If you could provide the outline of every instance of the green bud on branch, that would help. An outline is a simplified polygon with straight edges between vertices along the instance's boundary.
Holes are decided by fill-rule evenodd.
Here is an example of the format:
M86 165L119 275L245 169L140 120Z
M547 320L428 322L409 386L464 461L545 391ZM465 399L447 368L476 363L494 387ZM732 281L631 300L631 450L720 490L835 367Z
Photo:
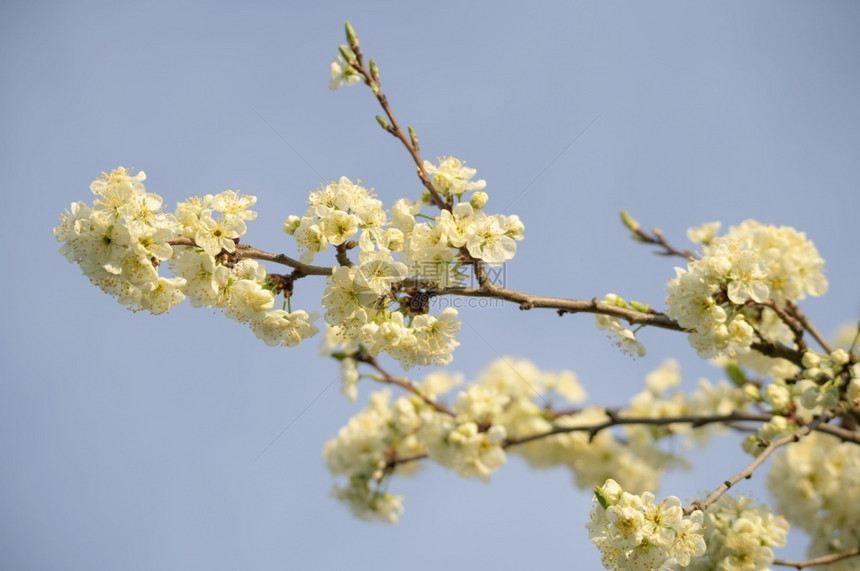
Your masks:
M345 24L345 28L346 38L350 47L354 50L359 47L359 42L355 31L351 24L347 21Z
M349 47L343 45L339 45L338 48L339 52L346 62L351 65L357 64L356 57L355 59L355 54L351 51Z
M623 224L629 229L635 233L640 227L638 222L633 218L625 210L621 210L620 214Z
M729 378L736 386L740 387L747 383L747 379L745 374L743 371L736 363L733 362L726 365L725 370L726 373Z

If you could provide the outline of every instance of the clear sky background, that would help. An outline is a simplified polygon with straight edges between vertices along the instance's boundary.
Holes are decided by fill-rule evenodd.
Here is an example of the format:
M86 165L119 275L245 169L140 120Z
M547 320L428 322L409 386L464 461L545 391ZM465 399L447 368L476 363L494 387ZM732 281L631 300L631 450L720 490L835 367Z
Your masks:
M263 249L295 255L295 244L279 230L287 214L302 214L308 190L343 174L375 188L386 204L421 191L407 153L375 124L376 102L367 88L328 91L329 68L347 18L355 25L366 53L376 58L395 113L418 132L426 159L451 154L469 162L488 183L489 212L520 214L527 236L506 271L507 286L535 293L587 299L613 292L661 307L675 263L629 240L616 215L622 207L685 247L685 229L715 219L728 226L750 218L805 230L826 259L831 292L802 306L826 334L858 316L857 225L860 202L860 5L853 2L489 2L157 2L5 2L0 10L0 180L6 201L0 219L7 240L0 373L0 568L19 570L183 570L523 568L598 569L599 559L584 530L592 494L577 490L565 470L534 471L513 456L488 486L433 467L412 478L392 481L390 490L406 495L406 512L397 526L362 523L328 495L332 481L321 458L321 447L357 409L338 392L337 365L318 356L316 339L296 349L271 349L225 317L184 306L162 317L130 313L95 288L58 254L51 230L70 201L91 200L88 184L101 172L123 164L147 171L147 187L172 205L188 196L237 189L258 196L258 219L249 225L247 241ZM700 376L720 379L720 371L697 359L681 334L643 330L648 356L635 361L618 353L588 316L559 316L510 307L462 310L462 343L450 368L471 376L499 355L530 356L541 368L575 370L595 402L619 406L642 385L645 374L669 356L679 357L688 387ZM659 493L689 499L716 486L748 462L731 438L695 455L697 470L667 476ZM292 307L318 311L322 280L299 282ZM739 488L766 497L759 475ZM374 386L360 386L362 402ZM784 555L803 555L801 544Z

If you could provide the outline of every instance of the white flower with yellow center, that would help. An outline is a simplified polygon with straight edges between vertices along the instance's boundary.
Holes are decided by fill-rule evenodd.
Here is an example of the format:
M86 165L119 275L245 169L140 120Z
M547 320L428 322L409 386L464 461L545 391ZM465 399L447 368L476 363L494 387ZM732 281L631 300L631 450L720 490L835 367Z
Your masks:
M331 78L329 84L329 89L334 90L338 89L345 84L348 85L355 85L361 81L361 75L339 54L333 61L330 66Z
M480 259L491 265L498 265L514 257L517 248L515 240L507 235L506 218L502 215L489 216L479 210L474 217L474 221L467 230L467 239L465 245L470 255L477 259Z

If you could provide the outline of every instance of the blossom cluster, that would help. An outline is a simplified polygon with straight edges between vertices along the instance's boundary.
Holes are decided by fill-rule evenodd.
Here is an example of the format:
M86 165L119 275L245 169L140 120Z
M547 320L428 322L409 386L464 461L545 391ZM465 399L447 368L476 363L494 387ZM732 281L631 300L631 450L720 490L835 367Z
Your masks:
M702 257L689 263L686 269L676 268L676 277L668 283L667 313L689 332L689 342L702 358L748 353L755 338L761 305L769 302L779 304L802 299L808 295L821 296L827 291L827 281L823 273L823 261L813 243L804 234L789 227L778 227L748 220L736 227L732 227L726 235L712 238L709 232L691 232L692 236L700 238L705 234Z
M436 167L426 165L439 192L459 202L425 222L416 222L425 202L400 199L392 207L392 221L373 191L344 177L309 194L309 207L303 216L290 215L284 224L284 231L296 240L302 262L309 263L330 245L338 249L339 257L358 247L358 265L343 262L332 270L322 299L325 321L334 328L334 336L344 352L350 353L360 348L372 356L387 352L407 370L414 366L450 363L454 349L459 343L454 336L460 327L457 309L447 308L437 315L429 314L428 300L437 290L459 284L466 267L478 260L488 264L497 264L511 258L516 250L516 240L522 240L523 226L516 216L488 215L480 209L487 201L484 181L471 182L475 172L456 159L447 157ZM473 191L469 201L460 201L466 191Z
M688 568L697 571L710 571L716 569L723 571L749 571L769 569L769 565L774 561L773 547L785 547L789 524L783 516L775 516L762 504L754 504L750 498L742 496L736 498L724 495L704 512L704 540L707 547L706 553L692 559Z
M619 412L619 416L647 419L694 417L704 418L746 411L749 407L749 394L751 390L758 390L752 384L739 387L725 380L713 383L706 379L700 379L697 383L696 388L688 393L678 390L681 383L680 367L677 361L670 358L646 376L646 387L630 399L628 407ZM629 437L642 437L643 432L653 439L657 439L671 435L686 435L701 446L710 433L725 429L717 424L695 428L689 423L673 423L663 426L629 425L624 427Z
M744 450L756 456L762 451L761 441L771 441L795 432L799 427L798 421L808 422L818 415L835 411L841 407L846 410L860 411L860 363L856 363L860 355L860 349L855 349L853 355L841 347L826 355L807 350L802 357L802 367L796 376L789 380L777 379L772 383L762 386L758 400L769 405L774 416L760 427L755 435L751 435L744 440Z
M70 261L78 263L85 275L96 285L133 310L147 310L154 314L164 313L188 298L192 306L222 309L227 317L249 325L256 335L269 345L294 346L319 331L313 324L316 316L300 310L273 309L275 302L274 288L263 265L252 259L233 259L238 239L246 233L246 221L255 219L256 213L249 208L256 203L256 197L229 190L217 194L191 198L178 204L174 213L164 212L162 198L144 188L145 175L143 171L131 176L129 168L119 167L95 180L90 187L95 196L92 207L83 202L75 202L61 217L54 236L63 244L61 251ZM165 277L159 273L166 266L172 270L174 277ZM187 238L192 245L181 244L181 237Z
M119 167L108 173L104 173L89 186L94 196L92 207L81 201L74 203L60 218L59 224L54 230L55 238L63 244L60 251L70 262L76 262L92 283L133 310L147 310L155 314L164 313L185 299L182 289L186 282L181 278L170 278L159 275L159 265L173 256L173 249L168 242L177 236L179 225L173 214L164 213L161 196L146 191L143 182L146 176L143 170L132 176L129 168Z
M684 516L680 499L673 495L656 504L654 494L648 492L638 495L627 492L615 481L610 479L601 486L595 486L595 502L587 525L590 541L600 550L602 563L608 569L622 570L635 569L665 570L688 566L693 558L704 555L706 547L703 531L703 513L697 509L688 516Z
M847 551L860 544L860 504L856 501L860 494L860 447L850 442L841 442L833 436L815 432L780 451L773 460L767 479L768 488L776 499L776 507L788 520L808 533L812 539L808 552L810 558ZM857 558L852 558L826 566L837 571L857 570Z
M567 467L579 487L587 488L611 478L622 482L626 490L636 493L658 488L660 475L668 467L680 464L680 460L656 446L657 440L678 433L700 437L708 428L691 429L689 424L678 423L659 427L626 425L621 435L605 429L586 437L587 429L611 421L610 414L600 406L570 409L586 399L585 391L573 371L543 371L528 360L506 357L495 361L477 375L475 381L454 392L463 382L462 376L440 371L429 374L418 384L403 380L412 392L393 400L388 390L371 394L370 404L347 423L325 447L325 458L332 475L347 478L348 485L336 485L334 495L347 502L359 517L395 522L403 507L400 496L381 496L370 492L383 489L383 481L392 474L411 474L415 463L401 460L425 457L466 477L485 481L506 462L506 454L518 454L535 467ZM681 382L678 364L669 360L646 377L646 389L632 399L629 406L612 414L619 418L656 418L727 413L746 406L743 390L724 381L715 385L703 380L690 395L670 391ZM354 400L357 394L359 355L339 355L344 366L344 391ZM583 432L571 429L584 426Z
M477 382L455 394L450 409L441 405L441 399L462 383L462 377L439 371L428 375L419 383L412 385L413 391L392 401L388 391L372 393L368 407L354 416L325 447L324 456L332 475L347 477L348 485L336 485L334 495L348 502L353 512L364 518L371 518L395 522L402 506L401 501L378 503L372 490L381 488L383 480L392 473L411 474L414 464L406 459L425 456L465 477L489 481L491 474L504 464L509 433L518 428L525 415L542 416L545 410L532 402L536 396L556 394L569 403L584 399L584 392L573 373L541 371L527 361L503 359L494 363L480 375ZM532 386L517 374L525 374Z

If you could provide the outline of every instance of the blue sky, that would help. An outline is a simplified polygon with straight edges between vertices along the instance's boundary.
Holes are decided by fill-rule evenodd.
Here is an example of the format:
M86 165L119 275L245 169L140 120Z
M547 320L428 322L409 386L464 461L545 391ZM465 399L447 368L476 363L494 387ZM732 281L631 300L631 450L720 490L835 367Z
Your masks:
M826 334L858 316L857 223L860 159L859 5L849 2L566 2L366 3L342 2L91 2L6 3L0 10L0 175L9 203L0 215L8 239L0 368L0 567L7 569L423 569L480 567L600 568L583 528L591 500L563 471L533 471L513 457L488 486L433 467L391 486L406 497L406 513L396 527L361 523L327 495L332 482L322 462L321 447L357 409L338 393L337 366L317 356L316 340L290 350L268 348L241 325L187 306L160 317L130 313L95 289L59 255L50 230L70 201L90 200L88 185L100 172L123 164L147 171L147 187L171 205L187 196L236 189L258 196L258 219L250 225L246 241L266 250L295 254L295 245L279 230L287 214L302 214L308 190L343 174L375 188L385 203L420 192L408 155L374 123L375 101L366 89L327 90L328 70L347 18L356 26L366 53L376 58L395 113L418 132L426 159L451 154L467 161L488 183L489 211L521 216L527 233L506 273L507 286L535 293L587 299L612 292L661 307L674 264L629 240L616 215L622 207L684 246L686 228L716 219L728 226L750 218L805 230L826 260L831 292L802 306ZM642 384L644 375L668 356L679 357L688 387L701 375L717 380L721 372L697 360L681 335L655 330L641 334L650 354L635 361L617 353L589 317L505 308L463 310L462 343L450 368L471 376L499 355L531 357L541 368L575 370L595 402L619 405ZM660 492L690 499L743 467L746 459L731 439L695 454L697 470L668 475ZM318 311L321 281L300 281L292 306ZM766 498L757 478L743 487Z

